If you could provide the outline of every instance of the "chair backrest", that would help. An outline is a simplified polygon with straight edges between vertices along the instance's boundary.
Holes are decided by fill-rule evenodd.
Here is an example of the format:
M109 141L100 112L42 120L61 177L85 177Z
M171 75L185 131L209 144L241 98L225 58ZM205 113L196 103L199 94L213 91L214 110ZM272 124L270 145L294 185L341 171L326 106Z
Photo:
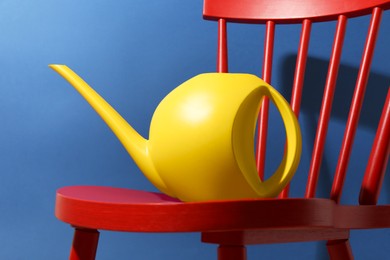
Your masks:
M364 47L360 66L353 95L334 178L330 197L338 203L340 199L354 140L367 83L383 10L390 9L390 0L294 0L240 0L204 0L204 7L203 14L205 19L218 21L217 72L228 72L227 29L227 23L241 23L262 24L266 26L262 75L263 80L270 83L271 79L275 29L280 24L302 24L300 40L297 52L297 57L290 104L294 112L299 116L312 24L318 22L337 21L333 43L319 116L306 188L305 197L310 199L315 195L325 144L339 69L344 39L348 19L364 15L372 15ZM383 159L375 162L371 158L369 163L374 165L367 168L361 191L360 201L364 204L376 204L378 195L389 155L389 105L387 100L387 109L385 106L381 121L382 135L385 131L386 138L377 138L373 150L378 150ZM257 148L257 161L260 178L264 178L265 147L266 147L269 101L264 99L259 116ZM289 188L287 187L280 196L287 197ZM373 179L377 180L374 185L368 181ZM369 177L368 174L375 176L375 178ZM388 130L383 130L386 126ZM370 155L377 158L378 156Z

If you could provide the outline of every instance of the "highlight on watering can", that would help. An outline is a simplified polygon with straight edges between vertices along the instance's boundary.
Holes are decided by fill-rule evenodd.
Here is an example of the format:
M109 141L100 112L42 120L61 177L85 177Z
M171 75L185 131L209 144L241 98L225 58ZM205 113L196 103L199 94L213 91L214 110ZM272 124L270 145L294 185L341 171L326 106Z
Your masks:
M298 166L301 153L301 136L299 124L288 103L278 91L255 75L230 73L207 73L198 75L181 84L165 97L157 107L151 121L149 139L148 141L139 134L97 93L81 78L73 71L65 65L49 65L53 69L69 82L89 103L113 131L143 173L160 191L184 201L194 201L273 197L277 196L292 178ZM256 122L261 101L266 96L274 103L280 114L285 126L287 142L285 153L282 162L272 176L263 182L258 176L253 149Z

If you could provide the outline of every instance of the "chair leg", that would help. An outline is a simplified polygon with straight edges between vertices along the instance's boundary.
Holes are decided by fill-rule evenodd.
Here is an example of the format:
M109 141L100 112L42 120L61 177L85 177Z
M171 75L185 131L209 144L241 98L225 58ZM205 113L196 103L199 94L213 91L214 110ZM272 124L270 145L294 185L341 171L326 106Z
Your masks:
M218 260L245 260L247 259L246 252L246 247L244 246L236 246L224 245L220 245L218 248Z
M349 241L349 239L342 239L338 240L332 240L327 242L327 247L329 255L331 260L352 260L354 259Z
M99 231L91 229L75 228L74 236L71 250L69 260L94 260L96 255L97 248L99 237Z

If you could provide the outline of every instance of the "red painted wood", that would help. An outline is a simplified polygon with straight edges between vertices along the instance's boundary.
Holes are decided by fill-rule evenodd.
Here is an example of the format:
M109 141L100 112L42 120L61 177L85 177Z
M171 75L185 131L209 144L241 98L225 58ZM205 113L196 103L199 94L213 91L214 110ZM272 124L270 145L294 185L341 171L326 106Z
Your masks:
M229 201L191 202L183 203L162 194L118 188L91 186L71 186L62 188L57 191L55 213L57 218L74 226L96 229L113 230L117 231L164 232L216 231L238 229L251 229L293 227L331 227L333 220L334 202L328 199L282 199L247 200Z
M325 86L322 103L316 136L314 144L308 178L308 181L305 196L307 198L311 198L315 196L315 192L318 180L320 167L322 159L331 112L334 93L335 93L336 83L338 72L341 56L345 33L346 31L347 20L345 16L341 15L338 19L337 29L335 34L332 52L329 64L328 73Z
M304 79L305 72L308 52L310 39L310 35L312 22L307 19L302 22L302 28L297 56L296 66L295 70L292 90L292 94L290 104L292 109L297 117L298 119L299 117L302 95ZM279 197L282 198L287 198L289 193L290 183L282 192Z
M264 97L261 106L259 115L258 126L258 134L256 148L257 146L256 155L256 161L260 179L264 179L264 174L266 155L266 147L267 139L268 123L269 103L269 99L266 97ZM266 25L266 32L264 46L264 53L263 64L262 77L265 82L271 83L272 71L273 52L274 48L275 25L272 21L268 21Z
M275 35L275 23L271 21L267 21L266 26L266 31L264 43L264 51L263 64L262 77L264 81L270 84L271 83L272 73L272 66L274 49Z
M352 260L354 259L349 241L349 239L340 239L342 240L338 240L328 241L327 246L328 252L331 260Z
M291 242L298 242L322 240L332 240L347 239L349 236L349 229L362 229L385 228L390 228L390 205L343 205L335 204L331 211L334 218L333 224L329 227L314 227L293 228L290 226L276 229L274 228L258 230L252 229L245 230L245 229L220 232L203 232L202 239L203 242L233 245L246 245Z
M90 186L71 186L62 188L57 191L56 217L69 224L94 230L99 229L119 231L160 232L218 231L233 230L248 230L251 238L256 237L257 229L265 229L268 233L272 228L288 230L301 228L300 232L294 236L303 237L309 236L304 231L310 228L324 232L330 236L333 226L341 230L335 230L338 239L343 233L336 232L351 228L375 228L390 227L390 206L353 206L337 205L334 201L326 199L278 199L256 200L199 202L195 203L183 203L162 194L118 188ZM227 239L236 239L241 236L224 236ZM285 233L282 237L287 237Z
M202 232L202 242L226 245L247 245L266 244L281 243L302 242L315 241L332 240L347 239L349 236L349 229L323 228L310 228L312 229L304 228L283 228L279 229L247 230L231 231L209 232Z
M92 230L81 228L75 228L75 231L72 245L69 260L94 260L96 255L97 248L99 237L99 232L96 230Z
M219 246L218 251L218 260L245 260L247 259L246 248L243 246L238 246L222 245L224 246Z
M334 178L331 193L331 198L337 202L341 201L340 200L350 156L359 118L365 92L371 64L380 23L382 13L382 9L378 8L375 8L372 13L372 17L367 37L364 51L358 75L357 81L353 98L349 114L345 132Z
M259 178L264 181L264 175L266 155L266 147L268 131L269 101L269 99L265 97L263 100L260 110L258 122L258 134L256 148L257 148L256 153L256 161L257 169L259 174Z
M217 72L224 73L228 72L228 60L227 39L227 34L226 21L223 19L219 19L218 22L218 39L217 60Z
M390 9L390 3L386 0L367 0L363 1L349 0L295 0L292 4L291 0L275 0L271 1L263 0L204 0L204 7L203 14L206 19L216 19L223 18L229 21L234 21L252 23L263 23L271 20L277 23L300 23L305 19L309 19L315 22L331 20L336 20L339 15L343 15L350 17L363 15L371 13L371 9L378 6L386 9Z
M389 88L387 96L381 117L378 127L373 146L371 151L370 156L365 173L360 193L359 200L360 204L367 205L376 205L382 185L390 153L390 88Z
M334 214L335 220L334 225L336 228L357 229L362 229L385 228L390 228L390 205L337 205Z
M307 58L309 46L312 23L309 19L305 19L302 24L302 28L299 47L297 55L296 67L294 75L294 80L292 90L292 95L290 104L292 109L297 117L299 117L302 95L303 88L304 78L306 67Z

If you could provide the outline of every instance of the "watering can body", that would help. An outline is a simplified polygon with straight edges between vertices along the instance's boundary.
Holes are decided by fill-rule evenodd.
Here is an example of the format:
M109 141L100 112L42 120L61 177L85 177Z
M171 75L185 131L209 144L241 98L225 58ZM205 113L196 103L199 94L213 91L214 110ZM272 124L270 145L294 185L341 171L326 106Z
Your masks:
M114 132L146 177L162 192L185 201L196 201L230 199L274 197L284 188L291 179L298 165L301 151L301 139L299 126L297 120L286 101L276 90L256 76L248 74L214 73L200 74L183 83L166 96L157 107L151 122L148 141L139 135L112 107L72 70L63 65L50 65L53 69L70 82L91 105ZM256 168L254 152L254 138L256 121L261 101L265 96L269 97L279 110L285 125L288 142L285 155L280 166L272 176L265 181L259 179Z

